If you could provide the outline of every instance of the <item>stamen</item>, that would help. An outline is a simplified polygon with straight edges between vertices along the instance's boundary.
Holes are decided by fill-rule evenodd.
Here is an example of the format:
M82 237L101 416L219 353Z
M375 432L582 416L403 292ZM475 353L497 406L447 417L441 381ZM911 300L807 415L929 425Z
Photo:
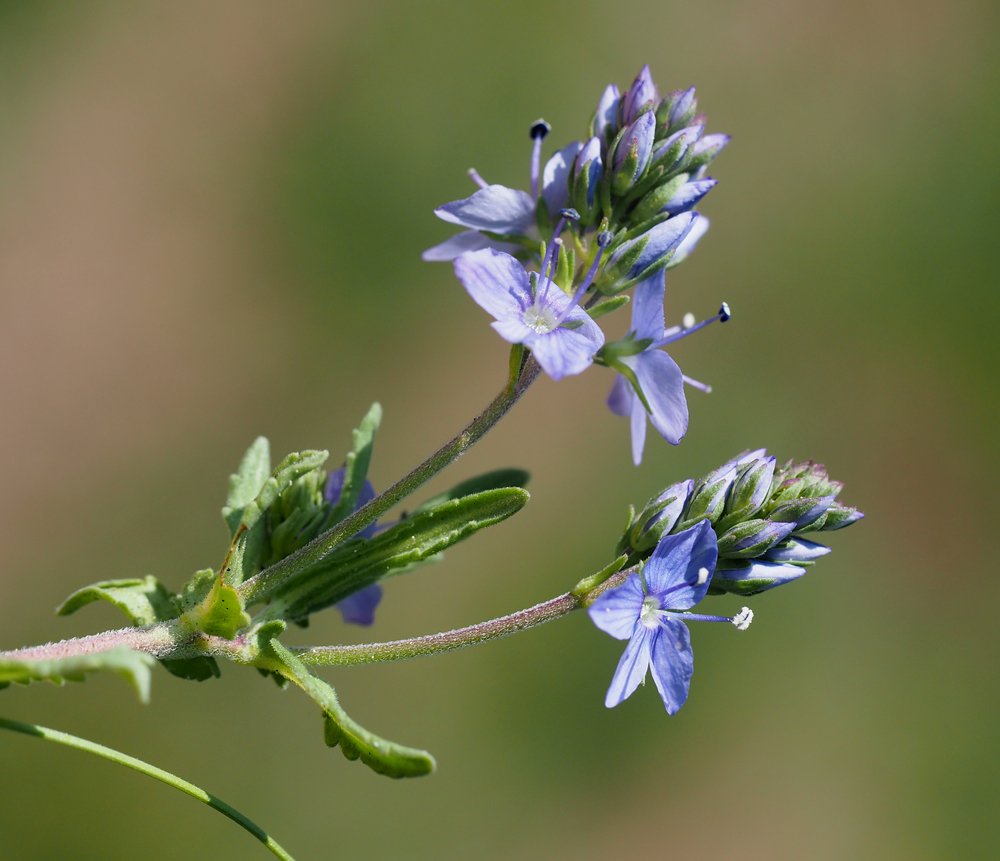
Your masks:
M474 167L473 168L469 168L467 172L469 176L480 188L484 189L489 186Z
M712 392L712 387L709 385L696 380L685 375L682 375L683 382L686 384L707 394Z
M722 322L728 321L731 316L730 308L727 303L722 303L719 312L714 316L700 322L689 324L689 315L685 315L682 326L679 330L675 327L666 331L663 337L655 343L655 347L661 347L694 333L717 321Z
M598 270L603 253L613 239L613 234L603 230L597 237L598 251L592 264L585 277L575 292L570 302L559 317L558 323L562 323L580 302L592 284Z
M704 585L708 580L710 572L706 567L701 567L698 572L697 585Z
M753 620L753 611L748 607L743 607L740 612L735 615L732 619L732 623L738 630L743 631L748 629Z
M542 262L541 273L541 281L537 293L536 307L544 304L550 286L553 282L553 278L557 263L559 251L563 247L563 242L559 235L566 219L561 219L557 228L557 232L546 251L546 255Z
M683 317L681 325L683 329L689 329L693 327L696 323L696 319L695 315L691 312L687 312Z
M541 145L542 140L546 137L551 129L551 127L546 121L539 119L530 127L530 135L533 141L531 164L531 194L533 198L537 200L539 195L539 176Z

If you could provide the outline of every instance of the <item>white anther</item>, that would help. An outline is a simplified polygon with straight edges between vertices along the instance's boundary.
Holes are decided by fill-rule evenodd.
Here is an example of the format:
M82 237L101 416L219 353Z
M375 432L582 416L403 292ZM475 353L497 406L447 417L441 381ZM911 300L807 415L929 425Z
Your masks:
M706 567L701 567L698 572L697 585L704 585L708 581L710 573Z
M740 612L735 615L730 622L739 630L744 631L749 627L753 619L753 611L748 607L743 607Z
M687 312L683 317L682 322L682 327L686 329L693 327L696 323L696 319L695 315L691 312Z

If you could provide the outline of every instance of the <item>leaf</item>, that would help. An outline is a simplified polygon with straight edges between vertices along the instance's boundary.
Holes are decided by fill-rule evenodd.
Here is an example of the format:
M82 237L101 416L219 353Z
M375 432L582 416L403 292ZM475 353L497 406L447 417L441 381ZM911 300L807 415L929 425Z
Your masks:
M483 491L511 487L523 488L529 481L530 475L527 471L517 468L501 468L474 477L461 482L448 490L429 499L416 508L412 514L419 513L438 506L445 502Z
M104 601L112 604L123 612L134 626L143 626L176 618L179 614L179 607L173 594L152 575L142 578L103 581L85 587L71 594L56 611L59 616L69 615L86 605L96 601Z
M208 593L200 603L184 614L182 621L193 630L220 637L230 640L234 638L239 630L248 626L251 620L245 612L242 599L236 589L217 577Z
M235 534L242 520L245 507L254 500L261 490L271 471L269 441L262 435L254 441L244 454L237 472L229 477L229 491L226 503L221 511L230 531L231 536Z
M324 732L326 744L331 747L339 745L345 757L350 760L359 759L376 773L395 778L424 776L435 769L435 761L428 752L398 744L380 737L364 728L348 716L341 706L333 687L310 673L307 667L289 650L274 637L281 629L272 624L263 626L258 635L263 653L280 664L280 672L295 683L320 706L324 714Z
M382 410L380 404L376 402L371 407L357 428L352 433L352 449L346 456L344 466L344 478L340 498L330 513L328 523L336 524L354 512L360 494L368 474L374 440L382 418Z
M434 560L442 551L482 529L503 521L521 509L528 502L529 494L521 488L498 488L446 501L430 509L419 511L390 529L370 539L355 539L340 546L322 561L282 587L259 616L258 620L283 619L297 620L337 602L384 577L404 573L421 563Z
M146 654L123 647L117 647L106 652L45 660L15 659L5 658L0 660L0 689L12 683L25 684L35 681L48 681L61 686L67 681L83 681L87 673L99 671L111 671L122 677L132 685L142 702L149 702L150 670L154 658Z

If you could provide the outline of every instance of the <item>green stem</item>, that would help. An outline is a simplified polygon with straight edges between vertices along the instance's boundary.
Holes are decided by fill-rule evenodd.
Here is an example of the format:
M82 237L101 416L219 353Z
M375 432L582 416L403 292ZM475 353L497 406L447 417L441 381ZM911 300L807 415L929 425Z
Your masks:
M491 403L458 434L410 472L381 494L351 515L298 550L243 583L237 589L247 605L266 600L276 588L296 573L316 564L346 539L355 535L454 461L486 434L513 406L536 378L540 369L533 357L529 357L523 366L517 379L510 382Z
M604 592L622 583L636 569L629 569L613 575L585 594L565 593L529 608L511 614L450 631L407 639L376 643L301 648L292 650L304 664L311 666L337 666L382 663L441 653L503 637L558 619L578 609L587 607Z
M36 737L90 753L127 767L151 777L177 789L206 804L234 821L267 847L273 855L285 861L294 861L293 857L260 827L247 817L223 801L175 775L138 759L91 741L49 728L15 721L0 717L0 728Z

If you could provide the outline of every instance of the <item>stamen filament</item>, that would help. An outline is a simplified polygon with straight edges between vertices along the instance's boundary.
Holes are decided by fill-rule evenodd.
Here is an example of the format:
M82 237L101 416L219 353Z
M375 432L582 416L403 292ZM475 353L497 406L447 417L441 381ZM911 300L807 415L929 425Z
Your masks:
M662 610L657 610L657 615L666 618L677 618L686 621L722 622L733 623L733 617L689 613L680 611Z
M482 189L488 188L488 183L484 180L475 168L469 168L467 172L470 178Z
M687 376L683 374L682 378L684 383L705 393L712 393L712 388L710 385L703 383Z
M541 142L547 135L551 128L548 123L540 119L531 126L530 135L533 141L532 155L531 160L531 196L537 201L539 194L539 174L540 164Z
M558 322L562 323L579 303L593 282L600 264L602 256L609 242L601 242L601 238L606 234L602 234L598 238L599 245L597 253L593 262L581 284L577 289L566 308L558 318Z
M674 342L696 332L717 321L721 322L725 322L729 320L731 316L729 307L727 303L722 303L719 312L714 316L688 327L673 327L665 332L664 336L655 343L655 347L661 347Z

